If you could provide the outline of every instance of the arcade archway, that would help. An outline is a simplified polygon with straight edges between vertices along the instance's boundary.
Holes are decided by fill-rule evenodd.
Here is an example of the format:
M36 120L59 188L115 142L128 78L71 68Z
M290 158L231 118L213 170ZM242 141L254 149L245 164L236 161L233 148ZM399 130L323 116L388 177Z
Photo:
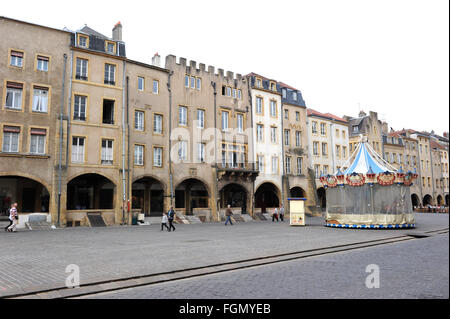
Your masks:
M321 188L317 189L318 203L323 211L324 210L326 209L326 192L324 188L323 187L319 187Z
M297 198L304 198L306 196L306 192L300 187L294 187L290 189L290 197Z
M437 198L437 205L440 206L444 204L443 197L440 195L438 195Z
M273 184L269 182L261 184L258 188L255 193L255 207L260 208L262 213L265 213L268 208L279 207L280 203L280 192L278 188Z
M147 216L161 216L165 210L164 203L164 187L162 183L156 179L152 177L144 177L135 181L132 185L132 209L140 209L142 214L143 212Z
M419 197L415 194L412 194L411 196L412 206L414 207L418 207L420 205L420 201Z
M186 215L193 215L193 210L196 208L209 208L209 194L207 188L203 182L197 179L191 178L180 183L175 189L175 208L184 210Z
M50 204L50 195L48 190L44 185L37 181L32 179L13 175L11 176L0 176L0 216L8 216L8 211L12 203L17 202L18 204L18 211L21 213L33 213L37 212L42 213L48 213Z
M79 210L102 209L114 209L115 184L107 178L101 175L93 173L87 173L73 178L67 185L67 210Z
M248 213L248 205L249 205L248 201L247 190L241 185L235 183L231 183L223 187L220 192L220 208L226 208L228 204L233 208L241 208L241 213Z
M432 203L432 197L428 194L426 194L423 198L423 205L424 207L428 205L431 205Z

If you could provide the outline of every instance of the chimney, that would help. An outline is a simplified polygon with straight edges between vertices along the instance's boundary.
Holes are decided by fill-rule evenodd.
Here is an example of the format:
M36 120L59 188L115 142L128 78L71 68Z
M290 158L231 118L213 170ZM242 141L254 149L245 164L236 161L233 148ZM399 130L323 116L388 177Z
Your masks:
M359 112L359 116L357 117L365 117L367 114L363 111L362 110Z
M159 67L160 67L160 59L161 59L159 54L157 53L156 52L152 59L152 65Z
M118 41L122 41L122 26L120 22L120 20L114 27L112 30L112 39Z

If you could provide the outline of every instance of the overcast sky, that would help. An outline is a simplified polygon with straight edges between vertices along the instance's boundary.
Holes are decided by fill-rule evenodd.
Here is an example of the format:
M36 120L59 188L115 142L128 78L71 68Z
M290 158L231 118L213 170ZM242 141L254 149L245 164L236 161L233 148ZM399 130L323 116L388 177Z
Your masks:
M61 2L40 0L38 7L35 1L24 0L17 4L10 1L2 7L0 15L57 28L79 29L85 24L109 37L114 24L121 20L128 58L149 63L155 52L160 53L163 62L167 53L245 75L251 71L284 82L301 90L308 107L340 116L346 115L357 116L360 109L375 111L395 129L409 128L431 131L441 134L449 128L449 0L274 0L246 0L134 1L91 1L79 0L66 5Z

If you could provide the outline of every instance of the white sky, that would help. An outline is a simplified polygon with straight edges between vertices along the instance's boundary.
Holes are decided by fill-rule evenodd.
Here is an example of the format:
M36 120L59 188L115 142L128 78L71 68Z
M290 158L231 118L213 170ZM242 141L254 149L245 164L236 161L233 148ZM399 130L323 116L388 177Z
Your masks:
M359 109L375 111L395 129L409 128L431 131L441 134L449 128L449 0L443 0L255 0L240 0L140 1L130 0L92 1L78 0L67 5L62 2L40 0L37 7L35 1L21 1L20 10L12 1L2 7L0 15L57 28L79 29L85 24L109 37L115 23L121 21L129 58L148 63L156 51L161 55L163 63L167 53L245 75L254 72L284 82L301 90L308 107L338 115L358 116ZM51 8L51 10L37 10L37 8Z

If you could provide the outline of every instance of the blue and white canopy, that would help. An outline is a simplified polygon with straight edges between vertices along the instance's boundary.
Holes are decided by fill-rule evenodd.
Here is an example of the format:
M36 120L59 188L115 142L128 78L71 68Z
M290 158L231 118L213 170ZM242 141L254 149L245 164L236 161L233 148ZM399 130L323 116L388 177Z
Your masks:
M381 156L376 153L370 145L366 142L360 142L357 148L352 156L350 157L349 161L354 157L353 161L348 168L343 174L345 175L349 175L353 173L359 173L363 174L372 173L376 174L388 171L389 172L396 172L397 170L386 162Z

